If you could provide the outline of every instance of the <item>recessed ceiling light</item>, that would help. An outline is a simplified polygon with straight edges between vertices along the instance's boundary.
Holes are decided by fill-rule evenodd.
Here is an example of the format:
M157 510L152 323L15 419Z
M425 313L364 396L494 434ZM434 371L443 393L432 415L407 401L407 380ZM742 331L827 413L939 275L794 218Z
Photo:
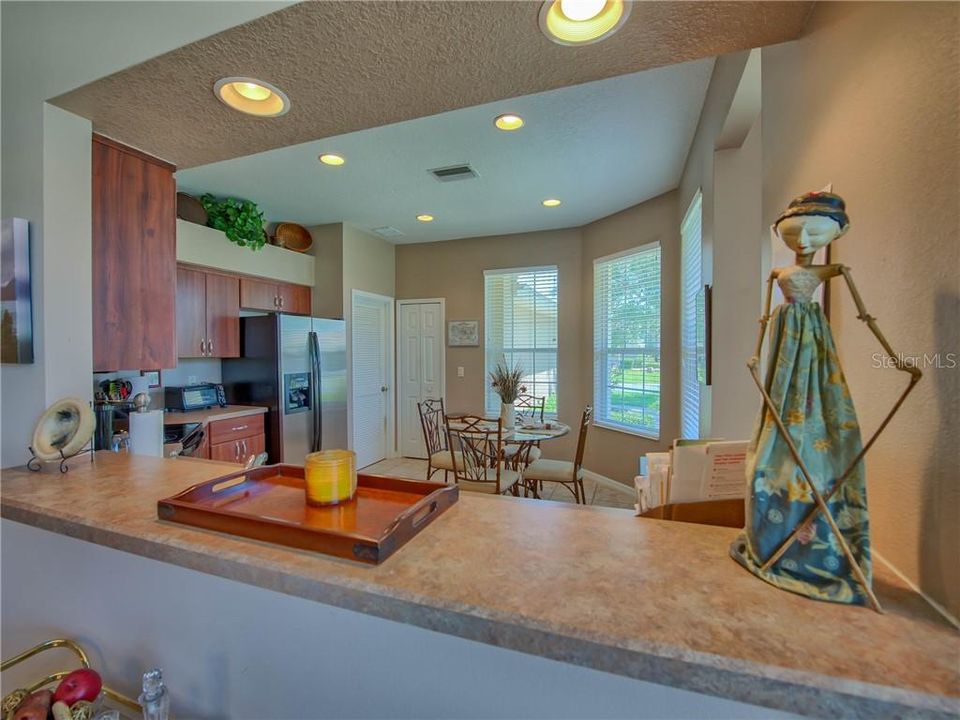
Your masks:
M510 113L499 115L495 120L495 126L499 129L505 131L511 131L519 129L524 126L524 120L518 115Z
M593 18L602 12L606 4L607 0L559 0L561 12L569 19L575 21L585 21Z
M218 80L215 84L214 92L217 98L229 107L244 113L260 117L276 117L284 114L290 109L290 101L282 91L267 82L251 78L241 77L229 77Z
M335 166L339 166L345 164L345 159L340 155L329 153L324 153L319 156L319 160L326 165Z
M431 222L434 220L434 216L427 214L419 214L415 217L418 221L428 223L426 222Z
M549 208L560 206L562 204L561 200L554 198L549 198L542 201L542 205Z
M629 15L632 3L616 0L547 0L542 6L539 17L541 30L549 39L559 44L575 46L597 42L609 36L621 27Z

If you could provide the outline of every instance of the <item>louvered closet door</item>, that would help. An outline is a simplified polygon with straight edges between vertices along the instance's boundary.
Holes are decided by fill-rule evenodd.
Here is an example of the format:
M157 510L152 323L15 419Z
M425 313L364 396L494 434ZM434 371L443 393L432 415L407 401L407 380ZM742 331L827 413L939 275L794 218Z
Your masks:
M353 297L352 318L352 366L354 447L357 457L357 467L362 468L385 458L388 452L387 417L388 403L387 331L387 318L392 306L392 302L356 295Z

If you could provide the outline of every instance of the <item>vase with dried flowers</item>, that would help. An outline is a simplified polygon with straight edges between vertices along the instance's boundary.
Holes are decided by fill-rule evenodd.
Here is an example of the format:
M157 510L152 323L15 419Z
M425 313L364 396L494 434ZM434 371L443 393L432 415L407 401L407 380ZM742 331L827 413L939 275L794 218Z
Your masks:
M504 429L512 429L515 424L515 410L514 403L521 390L522 377L524 372L522 367L519 363L507 364L505 357L501 357L494 369L489 373L491 386L501 399L501 410L500 415Z

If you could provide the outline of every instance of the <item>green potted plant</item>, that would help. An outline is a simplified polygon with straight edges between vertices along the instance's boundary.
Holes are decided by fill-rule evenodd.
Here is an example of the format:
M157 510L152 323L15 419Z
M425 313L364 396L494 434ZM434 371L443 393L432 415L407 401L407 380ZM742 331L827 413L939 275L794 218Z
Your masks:
M263 214L254 202L232 198L219 199L210 194L206 194L201 197L201 202L208 215L207 225L223 232L229 240L242 247L247 247L254 251L260 250L266 242Z

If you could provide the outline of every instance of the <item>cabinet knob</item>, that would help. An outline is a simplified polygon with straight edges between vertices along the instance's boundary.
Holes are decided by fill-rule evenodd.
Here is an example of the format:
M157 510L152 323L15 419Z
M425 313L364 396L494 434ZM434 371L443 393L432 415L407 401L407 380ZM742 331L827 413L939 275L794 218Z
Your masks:
M208 355L212 355L213 351L213 342L212 340L208 340Z

